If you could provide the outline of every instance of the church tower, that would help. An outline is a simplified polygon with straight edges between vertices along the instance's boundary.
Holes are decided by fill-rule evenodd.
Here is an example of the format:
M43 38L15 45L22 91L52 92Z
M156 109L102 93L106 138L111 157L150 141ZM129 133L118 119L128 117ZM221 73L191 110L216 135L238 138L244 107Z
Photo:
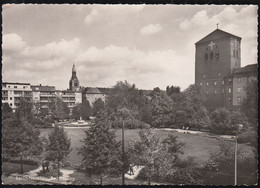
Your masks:
M75 64L73 64L72 71L72 76L69 82L69 89L72 91L74 91L79 88L79 81L76 75L76 69Z
M227 79L234 71L238 70L241 66L241 60L240 56L241 52L240 47L241 42L241 38L232 34L226 32L219 29L217 29L196 43L195 66L195 84L201 86L203 93L205 93L207 100L207 105L211 110L221 107L226 106L227 102L227 97L231 103L232 98L231 93L232 93L231 88L227 86L231 83L231 79Z

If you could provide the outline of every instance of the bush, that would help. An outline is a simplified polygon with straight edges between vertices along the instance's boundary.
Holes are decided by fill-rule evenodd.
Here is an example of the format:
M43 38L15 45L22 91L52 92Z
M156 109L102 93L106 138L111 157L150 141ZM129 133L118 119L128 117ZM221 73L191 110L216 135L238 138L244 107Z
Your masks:
M235 135L237 130L238 130L238 125L241 124L245 126L246 128L247 124L246 119L244 115L238 112L230 112L228 109L224 108L219 108L212 112L211 116L211 120L212 122L210 127L210 131L214 133L221 134L231 135Z
M35 161L31 160L22 160L22 164L31 165L37 165L39 164ZM19 160L9 160L9 162L14 163L19 163L20 165L21 161Z
M254 147L257 147L257 140L258 136L256 131L252 130L249 130L243 133L238 136L238 143L245 143L250 145Z

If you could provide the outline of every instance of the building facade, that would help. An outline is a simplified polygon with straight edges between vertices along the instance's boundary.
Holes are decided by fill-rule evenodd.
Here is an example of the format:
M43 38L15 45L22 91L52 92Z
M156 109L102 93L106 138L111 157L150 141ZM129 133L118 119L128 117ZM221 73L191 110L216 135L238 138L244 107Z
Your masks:
M23 98L26 100L31 101L32 99L32 90L29 83L19 83L3 82L2 85L2 103L8 103L10 107L11 107L13 111L19 106L19 101L20 103L21 98Z
M195 44L196 48L195 61L195 84L201 87L203 93L205 93L207 99L206 104L209 110L213 110L224 106L230 109L237 109L245 96L245 92L242 94L242 86L239 87L237 83L238 76L240 71L247 67L241 68L241 38L232 34L226 32L219 29L217 29L196 43ZM254 72L257 72L257 66L255 63L254 68ZM244 78L240 78L239 81L245 83ZM248 72L243 71L246 78L247 76ZM247 87L244 83L243 87ZM241 102L237 103L238 99ZM240 82L239 85L243 85Z

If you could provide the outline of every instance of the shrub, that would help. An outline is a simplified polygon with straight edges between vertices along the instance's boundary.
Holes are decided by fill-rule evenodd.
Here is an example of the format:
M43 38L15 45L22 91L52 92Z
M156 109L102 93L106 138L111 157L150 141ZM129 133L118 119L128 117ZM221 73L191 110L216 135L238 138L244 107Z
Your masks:
M212 112L211 116L211 120L212 122L210 127L210 131L214 133L221 134L235 135L237 130L238 130L238 125L241 124L245 126L246 127L247 125L245 116L242 114L238 112L230 112L228 109L224 108L219 108Z

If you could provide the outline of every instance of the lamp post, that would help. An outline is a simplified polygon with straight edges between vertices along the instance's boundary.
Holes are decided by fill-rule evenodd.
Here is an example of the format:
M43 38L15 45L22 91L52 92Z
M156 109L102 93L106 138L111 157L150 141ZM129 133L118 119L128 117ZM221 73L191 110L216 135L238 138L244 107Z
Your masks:
M125 179L124 172L125 163L123 162L125 162L124 157L124 121L123 119L122 130L122 159L123 163L122 168L122 185L126 184L125 183Z
M236 186L237 184L237 147L238 149L237 142L238 134L239 130L243 128L243 125L241 124L239 124L237 128L235 142L235 182L234 182Z

